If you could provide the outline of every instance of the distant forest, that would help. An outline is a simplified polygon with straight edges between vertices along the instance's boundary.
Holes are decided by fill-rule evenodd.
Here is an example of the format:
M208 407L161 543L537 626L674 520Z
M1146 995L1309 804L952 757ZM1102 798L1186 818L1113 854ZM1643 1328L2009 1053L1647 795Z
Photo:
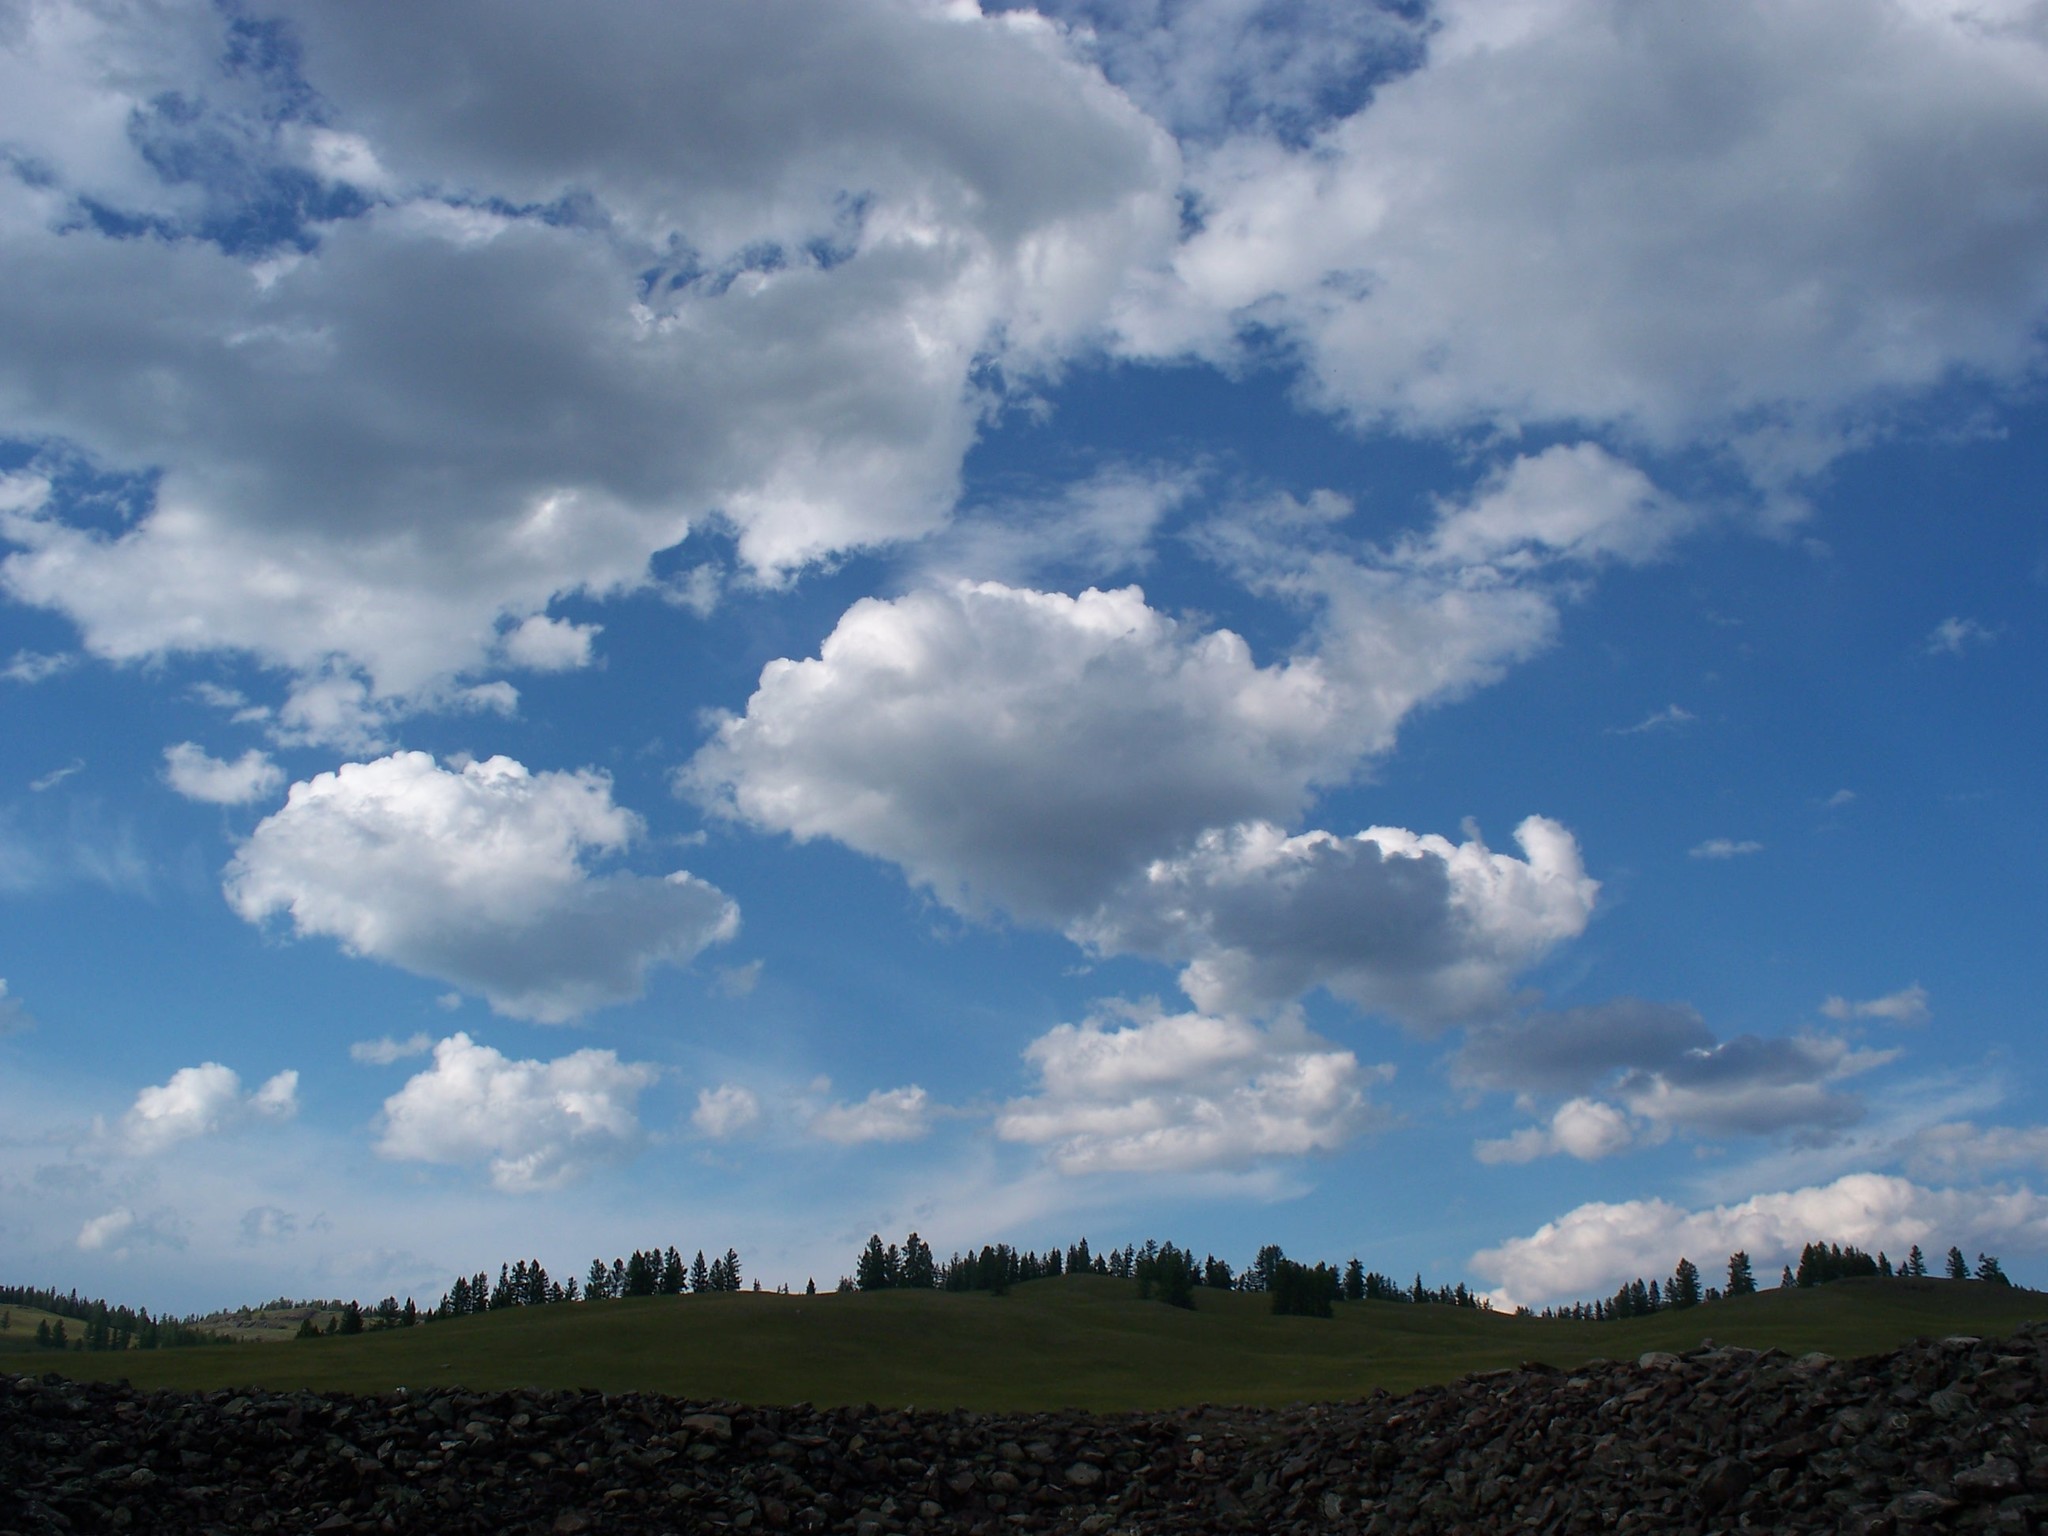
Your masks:
M1352 1258L1345 1265L1299 1263L1269 1243L1241 1271L1215 1256L1158 1240L1096 1252L1086 1239L1040 1253L996 1243L941 1261L914 1231L899 1245L874 1234L835 1288L842 1293L905 1289L1000 1293L1025 1282L1082 1273L1133 1281L1140 1297L1191 1309L1203 1288L1269 1295L1274 1314L1329 1318L1340 1301L1493 1309L1490 1300L1457 1284L1428 1286L1418 1273L1406 1286ZM585 1276L557 1282L536 1259L501 1264L495 1281L484 1271L458 1277L433 1309L388 1296L371 1308L352 1300L310 1304L331 1314L323 1330L307 1316L298 1337L350 1335L534 1305L740 1291L743 1269L735 1248L710 1261L700 1249L688 1263L673 1244L609 1260L593 1259ZM197 1324L48 1289L0 1285L0 1306L32 1308L58 1316L58 1324L42 1323L34 1342L41 1347L80 1350L149 1349L236 1342ZM1708 1304L1759 1290L1749 1254L1738 1250L1727 1258L1724 1285L1708 1285L1692 1260L1681 1256L1668 1278L1630 1281L1610 1296L1516 1315L1603 1322ZM1900 1263L1837 1243L1808 1242L1796 1266L1783 1266L1778 1286L1804 1288L1857 1277L1923 1278L1933 1272L1917 1243ZM1980 1252L1973 1267L1953 1245L1938 1270L1945 1279L2010 1286L1999 1259ZM278 1300L273 1309L307 1304Z
M0 1285L0 1308L24 1307L56 1315L58 1321L53 1325L46 1320L39 1323L33 1342L41 1348L95 1351L181 1347L228 1342L225 1337L177 1319L151 1316L146 1310L110 1305L101 1299L80 1297L75 1290L63 1294L52 1289ZM0 1329L11 1333L15 1322L10 1314L0 1312ZM67 1319L80 1325L75 1331L66 1326Z

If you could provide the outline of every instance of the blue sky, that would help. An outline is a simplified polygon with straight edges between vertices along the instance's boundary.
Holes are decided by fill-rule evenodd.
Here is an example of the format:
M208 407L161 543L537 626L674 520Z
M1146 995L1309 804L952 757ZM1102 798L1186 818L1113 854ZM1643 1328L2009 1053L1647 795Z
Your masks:
M1809 1239L1998 1253L2022 1281L2048 1275L2048 1135L2039 1038L2048 302L2048 26L2019 0L1257 6L1245 0L1003 9L897 0L362 8L26 2L0 20L0 1250L19 1277L181 1310L283 1294L438 1296L452 1275L527 1254L560 1271L649 1244L738 1250L766 1284L835 1280L871 1230L955 1246L1169 1238L1241 1263L1263 1242L1543 1305L1745 1248L1767 1273Z

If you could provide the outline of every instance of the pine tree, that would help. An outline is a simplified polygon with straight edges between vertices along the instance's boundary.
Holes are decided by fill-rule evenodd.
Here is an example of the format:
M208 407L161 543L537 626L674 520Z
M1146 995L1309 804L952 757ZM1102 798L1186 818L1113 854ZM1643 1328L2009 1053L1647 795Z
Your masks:
M872 1235L857 1261L855 1278L858 1288L864 1292L875 1291L890 1288L887 1255L879 1233Z
M1686 1258L1681 1256L1666 1290L1667 1304L1673 1309L1683 1309L1698 1305L1701 1299L1701 1288L1699 1270Z
M703 1251L699 1249L696 1253L690 1269L690 1289L693 1294L701 1294L711 1289L710 1276Z
M1958 1246L1952 1246L1948 1252L1946 1267L1947 1278L1954 1280L1966 1280L1970 1278L1970 1270Z
M2002 1286L2010 1286L2011 1282L2003 1271L1998 1259L1980 1252L1975 1275L1976 1280Z
M600 1257L592 1260L585 1283L585 1297L593 1301L609 1299L611 1271L609 1267Z
M687 1271L678 1250L672 1245L667 1248L663 1257L659 1288L660 1294L673 1296L682 1294L687 1286Z
M1343 1285L1343 1298L1348 1301L1362 1301L1366 1295L1365 1274L1361 1263L1355 1255L1349 1261L1344 1272Z
M724 1263L728 1283L727 1290L740 1291L742 1282L741 1261L735 1249L729 1247L724 1257Z
M1757 1289L1749 1255L1744 1251L1739 1250L1729 1257L1726 1293L1729 1297L1754 1294Z
M1903 1268L1903 1274L1909 1278L1923 1278L1927 1272L1923 1253L1917 1243L1911 1246Z

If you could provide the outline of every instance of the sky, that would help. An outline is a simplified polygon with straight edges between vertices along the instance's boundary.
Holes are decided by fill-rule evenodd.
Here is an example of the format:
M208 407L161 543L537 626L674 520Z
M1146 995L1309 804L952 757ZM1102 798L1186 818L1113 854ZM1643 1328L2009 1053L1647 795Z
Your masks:
M2048 555L2048 12L2030 0L1297 0L1057 0L1040 10L962 0L465 0L392 8L320 0L0 0L0 1258L9 1277L180 1312L288 1296L438 1297L455 1275L531 1256L560 1276L647 1245L738 1252L765 1285L836 1282L871 1231L954 1248L1170 1240L1242 1266L1262 1244L1540 1308L1744 1250L1767 1277L1809 1240L1996 1255L2021 1283L2048 1284L2048 1053L2042 1043Z

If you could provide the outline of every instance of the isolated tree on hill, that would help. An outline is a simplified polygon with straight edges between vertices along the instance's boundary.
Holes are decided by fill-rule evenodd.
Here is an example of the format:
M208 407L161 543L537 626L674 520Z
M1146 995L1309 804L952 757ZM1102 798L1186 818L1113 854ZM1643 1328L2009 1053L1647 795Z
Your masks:
M1902 1270L1905 1276L1911 1278L1920 1278L1926 1275L1926 1263L1921 1249L1917 1243L1912 1245Z
M1780 1288L1793 1288L1797 1285L1790 1264L1783 1266L1781 1273Z
M727 1289L733 1291L741 1290L741 1260L735 1249L729 1247L723 1259L727 1281Z
M2003 1286L2010 1286L2011 1282L2003 1271L1998 1258L1979 1252L1975 1276L1977 1280Z
M1952 1280L1966 1280L1970 1278L1970 1270L1958 1246L1952 1246L1948 1252L1946 1269L1947 1277Z
M1726 1295L1733 1296L1754 1294L1757 1288L1748 1253L1739 1250L1729 1257Z

